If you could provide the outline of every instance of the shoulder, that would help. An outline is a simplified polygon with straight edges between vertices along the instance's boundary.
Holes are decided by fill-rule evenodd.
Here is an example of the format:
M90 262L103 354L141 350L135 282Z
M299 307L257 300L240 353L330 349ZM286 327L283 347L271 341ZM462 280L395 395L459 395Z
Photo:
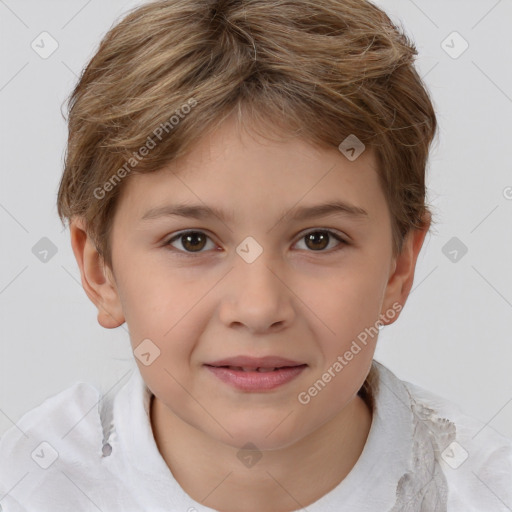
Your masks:
M99 411L101 393L89 383L78 382L68 388L44 400L41 404L24 414L0 439L0 495L4 497L2 501L5 510L18 510L15 504L43 487L49 487L58 492L59 488L58 482L67 474L67 470L79 467L92 469L101 458L103 431Z
M504 436L487 424L469 415L453 402L441 396L409 382L402 381L411 396L411 401L419 405L422 411L427 411L428 416L440 424L449 424L454 428L455 436L449 439L438 438L438 450L436 457L446 478L448 489L448 512L491 510L498 512L512 510L512 440Z

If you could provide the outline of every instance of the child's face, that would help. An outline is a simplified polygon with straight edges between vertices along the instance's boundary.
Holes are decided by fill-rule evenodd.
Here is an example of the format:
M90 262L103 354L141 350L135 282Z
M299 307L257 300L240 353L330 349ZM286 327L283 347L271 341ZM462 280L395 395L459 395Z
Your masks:
M148 366L136 359L145 382L170 414L214 438L239 447L250 441L262 450L282 447L304 438L343 410L354 399L368 373L377 339L367 335L366 345L358 340L359 350L352 344L364 330L375 326L381 314L396 319L393 305L406 300L415 259L398 266L392 255L391 219L378 179L373 155L368 149L352 163L338 149L319 150L300 140L278 143L252 138L239 132L231 119L215 135L201 141L189 157L157 173L130 176L121 196L112 229L112 257L115 280L110 293L104 293L104 307L117 312L118 324L105 320L105 327L114 327L126 319L133 349L148 338L161 352ZM205 365L236 356L287 358L305 366L292 380L265 390L261 381L267 374L258 372L250 389L225 382ZM151 211L180 204L214 208L225 213L225 222L210 214L200 218L156 214L143 219ZM341 212L295 219L293 214L305 208L339 201L365 210L367 214L353 215ZM307 391L331 368L331 378L316 393ZM152 360L157 350L149 343L143 360ZM185 230L200 232L187 239L176 234ZM349 243L340 242L324 231L331 230ZM353 348L350 362L344 355Z

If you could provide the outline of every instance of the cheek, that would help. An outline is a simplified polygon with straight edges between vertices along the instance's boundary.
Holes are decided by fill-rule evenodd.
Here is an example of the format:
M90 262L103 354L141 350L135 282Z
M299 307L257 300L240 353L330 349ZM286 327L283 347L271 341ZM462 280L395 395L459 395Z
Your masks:
M366 328L375 324L379 317L386 279L381 269L377 266L365 265L361 264L358 269L351 267L350 271L334 275L323 289L323 293L319 295L316 310L321 312L320 316L328 326L335 343L348 343L362 331Z
M199 279L185 279L179 269L171 269L163 265L149 264L141 258L134 258L129 265L127 264L120 274L119 294L126 321L130 329L130 333L140 336L151 337L162 339L172 334L174 326L182 322L194 307L198 300L205 292L205 284Z
M189 282L175 277L163 278L160 273L154 278L146 273L143 279L135 278L130 287L125 289L127 310L126 319L130 332L131 343L136 355L138 346L144 340L148 339L158 347L154 350L160 354L150 368L141 367L141 371L150 372L155 382L166 382L173 376L180 382L185 382L188 378L195 348L201 339L209 321L214 313L211 302L205 296L211 286L199 279Z

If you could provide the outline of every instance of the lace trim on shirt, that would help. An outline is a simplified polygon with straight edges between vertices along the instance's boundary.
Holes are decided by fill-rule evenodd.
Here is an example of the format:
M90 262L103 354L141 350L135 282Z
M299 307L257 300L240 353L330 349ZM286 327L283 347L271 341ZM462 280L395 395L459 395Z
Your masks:
M434 410L415 400L407 389L411 402L411 407L413 414L413 450L410 470L402 476L398 483L396 492L397 498L395 505L389 512L447 512L447 506L448 488L446 478L439 463L440 454L456 438L456 427L454 423L444 418L440 418Z

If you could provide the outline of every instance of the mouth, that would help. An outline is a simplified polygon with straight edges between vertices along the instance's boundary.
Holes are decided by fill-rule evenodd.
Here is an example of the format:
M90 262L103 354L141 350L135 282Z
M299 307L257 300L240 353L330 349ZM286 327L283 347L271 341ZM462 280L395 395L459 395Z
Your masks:
M290 368L295 368L304 366L308 366L306 364L289 366L271 367L245 367L224 365L220 366L210 365L205 365L214 368L223 368L235 371L244 372L257 372L262 373L271 372L283 369Z
M207 363L207 366L220 367L229 367L233 369L254 371L264 369L273 370L279 368L300 366L305 364L305 363L278 356L255 357L251 356L240 355L233 357L219 360Z
M269 356L264 358L255 358L243 356L214 362L203 365L218 378L225 383L240 390L250 392L259 392L272 390L285 384L291 381L299 375L309 366L307 364L278 357Z

